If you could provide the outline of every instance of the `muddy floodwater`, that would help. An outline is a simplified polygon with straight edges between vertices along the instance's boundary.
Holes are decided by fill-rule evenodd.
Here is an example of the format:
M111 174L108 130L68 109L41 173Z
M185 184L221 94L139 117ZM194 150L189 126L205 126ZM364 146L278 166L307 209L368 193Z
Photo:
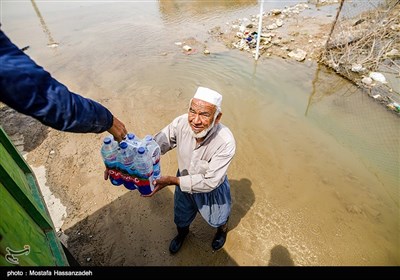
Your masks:
M1 27L18 47L29 47L25 52L73 91L101 102L124 122L129 130L141 136L156 133L178 115L185 112L189 101L198 86L205 86L219 91L223 96L221 121L231 129L237 142L237 152L228 173L231 182L233 206L227 243L214 259L209 249L213 231L198 217L187 245L179 255L173 257L165 253L175 233L173 221L173 188L165 189L162 195L152 200L140 198L132 193L119 191L118 196L102 178L98 148L104 134L96 136L69 135L51 139L58 142L60 156L73 157L66 150L73 145L74 137L84 137L86 146L94 145L73 171L67 161L60 163L66 178L47 162L47 180L52 182L53 191L57 194L57 184L62 185L66 193L65 203L92 187L103 190L86 197L108 197L102 208L91 208L81 199L65 218L64 231L71 236L71 250L79 260L85 261L90 251L93 266L97 257L89 248L96 247L100 265L227 265L250 266L285 265L308 266L400 266L400 189L399 118L349 82L311 60L301 62L272 56L255 61L250 55L235 49L229 49L221 42L212 38L207 31L218 25L226 29L231 21L258 13L259 1L159 1L1 1ZM77 228L84 229L82 221L85 217L95 217L104 222L97 232L103 238L86 241L72 237ZM323 22L331 21L335 15L335 5L316 10L312 4L305 14L319 16ZM176 172L176 157L172 153L162 159L162 173L171 175ZM144 232L153 225L162 227L158 233L155 228L146 240L153 238L158 240L137 246L137 231ZM126 215L117 226L130 228L129 234L114 236L109 226L118 219L115 213ZM124 195L139 205L132 217L122 211ZM265 10L293 5L301 1L263 1ZM33 166L37 165L41 155L33 150L26 159ZM181 42L192 43L194 51L189 54L182 50ZM73 192L68 193L72 178L81 178ZM46 146L39 146L45 153L54 148L46 138ZM116 256L110 244L115 244L123 256ZM140 222L134 221L141 211L146 214ZM154 201L164 202L162 210L156 208ZM204 47L211 52L207 55L203 54ZM79 243L86 250L76 249Z

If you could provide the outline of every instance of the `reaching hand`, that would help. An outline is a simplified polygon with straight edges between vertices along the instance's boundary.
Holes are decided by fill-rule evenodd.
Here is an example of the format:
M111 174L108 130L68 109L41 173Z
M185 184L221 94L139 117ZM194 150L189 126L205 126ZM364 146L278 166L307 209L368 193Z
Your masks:
M125 127L125 126L119 119L114 116L113 117L113 122L112 127L107 131L113 135L115 140L119 142L123 140L127 133L128 133L126 128Z

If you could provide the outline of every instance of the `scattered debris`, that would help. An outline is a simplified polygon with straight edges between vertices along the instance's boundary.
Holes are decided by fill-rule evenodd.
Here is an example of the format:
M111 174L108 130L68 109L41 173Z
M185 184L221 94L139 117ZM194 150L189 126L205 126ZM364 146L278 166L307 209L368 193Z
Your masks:
M398 50L400 46L399 34L400 30L400 6L398 1L384 1L379 5L375 5L371 3L366 3L342 0L337 13L337 17L332 26L331 31L324 50L319 61L354 83L367 92L369 96L382 103L392 111L398 113L399 111L395 105L400 103L400 89L398 86L400 75L400 55ZM355 16L353 11L361 8L362 12Z
M186 45L184 45L183 48L186 52L187 50L187 52L192 50L192 48L190 46Z
M376 72L371 72L370 71L369 76L372 80L377 81L381 83L386 84L387 82L385 77L382 73Z

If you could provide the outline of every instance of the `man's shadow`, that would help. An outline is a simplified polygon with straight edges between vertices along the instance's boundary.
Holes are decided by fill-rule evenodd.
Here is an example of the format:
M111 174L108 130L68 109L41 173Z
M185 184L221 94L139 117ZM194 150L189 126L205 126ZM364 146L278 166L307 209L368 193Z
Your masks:
M229 228L232 229L236 227L249 210L255 201L255 197L254 193L251 188L251 182L248 178L244 178L240 180L235 180L229 179L230 184L231 188L232 206L232 210L229 221Z
M271 250L271 257L268 266L294 266L294 262L291 257L290 253L287 248L281 245L275 245Z
M231 216L229 221L229 225L230 229L234 228L239 224L241 220L247 213L255 201L255 196L251 188L251 181L246 178L239 180L230 180L232 201L232 211ZM281 245L275 245L271 250L271 256L269 261L268 266L295 266L294 262L287 248Z

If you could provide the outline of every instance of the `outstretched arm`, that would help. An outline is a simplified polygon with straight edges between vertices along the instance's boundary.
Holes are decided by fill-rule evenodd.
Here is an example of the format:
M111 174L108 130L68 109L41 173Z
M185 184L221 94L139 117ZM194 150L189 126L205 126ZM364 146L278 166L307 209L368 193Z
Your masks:
M0 29L0 101L19 112L33 117L46 125L58 130L71 132L84 133L92 132L97 133L108 131L113 134L116 140L121 140L126 133L125 125L112 115L112 114L107 108L95 101L69 91L67 87L55 79L46 71L10 41L8 37Z

